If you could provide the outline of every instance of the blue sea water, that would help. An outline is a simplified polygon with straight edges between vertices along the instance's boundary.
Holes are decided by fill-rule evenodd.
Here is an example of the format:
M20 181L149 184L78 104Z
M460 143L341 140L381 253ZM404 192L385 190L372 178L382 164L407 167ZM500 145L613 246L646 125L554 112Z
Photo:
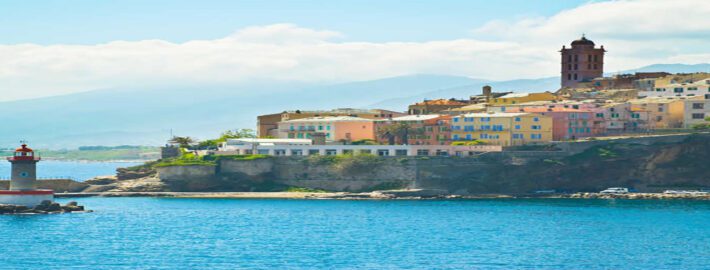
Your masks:
M0 216L0 230L4 242L0 247L0 269L708 269L710 265L710 202L694 201L574 200L569 199L429 201L259 200L147 198L82 198L76 200L96 212L79 214L21 216Z
M114 175L117 167L128 167L140 164L136 162L99 162L93 161L89 162L85 161L66 161L44 160L37 165L37 173L39 178L67 178L79 181L84 181L92 178L98 176ZM9 179L11 174L10 167L10 163L3 160L0 163L0 179Z

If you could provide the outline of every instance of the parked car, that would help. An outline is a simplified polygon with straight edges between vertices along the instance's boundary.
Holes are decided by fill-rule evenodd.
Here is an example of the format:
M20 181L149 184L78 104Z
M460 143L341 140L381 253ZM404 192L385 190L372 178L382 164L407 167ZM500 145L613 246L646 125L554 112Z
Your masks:
M629 193L629 189L628 188L618 187L610 187L612 188L608 188L600 192L602 194L624 194Z

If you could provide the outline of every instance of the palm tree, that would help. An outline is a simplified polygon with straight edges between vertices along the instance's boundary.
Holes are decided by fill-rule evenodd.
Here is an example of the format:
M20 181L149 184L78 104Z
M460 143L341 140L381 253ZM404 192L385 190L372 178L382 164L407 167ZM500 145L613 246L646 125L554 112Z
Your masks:
M175 136L169 140L170 143L177 144L182 148L188 148L193 144L195 143L195 139L192 138L188 136L183 137L177 136Z

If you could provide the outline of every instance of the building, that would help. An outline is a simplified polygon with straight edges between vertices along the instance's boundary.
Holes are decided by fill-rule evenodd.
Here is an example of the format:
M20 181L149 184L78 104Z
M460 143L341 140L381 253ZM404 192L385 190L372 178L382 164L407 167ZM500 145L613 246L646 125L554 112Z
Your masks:
M581 138L599 136L603 135L606 133L604 118L590 110L581 110L577 108L533 107L523 107L516 109L510 109L506 112L518 112L533 113L551 117L553 129L552 136L553 140L557 141L568 140L573 140Z
M450 115L457 115L471 113L486 112L488 107L487 103L480 103L478 104L474 104L468 105L461 107L445 110L440 112L441 114Z
M364 154L382 156L476 156L488 152L498 152L502 151L502 146L492 145L458 146L446 145L313 145L294 143L285 143L281 144L271 143L264 141L255 144L247 143L231 143L229 141L212 154L217 155L249 155L254 153L279 157L282 156L304 156L321 155L325 156L340 155L360 155Z
M482 87L482 93L478 95L476 95L470 96L469 103L470 104L475 104L488 103L492 98L496 98L509 94L513 93L511 92L494 92L492 91L492 87L488 85L486 85Z
M683 128L691 128L698 124L710 124L706 119L710 116L710 99L704 99L696 98L694 99L687 99L683 101Z
M683 123L684 103L684 98L656 98L648 97L648 98L629 100L630 110L637 113L644 112L648 113L648 129L664 129L681 128Z
M450 141L450 124L451 116L447 115L442 115L434 114L432 115L413 115L397 117L391 119L375 121L375 132L377 136L377 142L381 144L397 144L420 145L447 145ZM406 135L408 141L404 142L402 135ZM405 127L407 130L400 130Z
M501 96L496 98L492 98L489 102L489 105L521 104L520 103L539 101L552 101L557 99L557 96L549 92L545 92L541 93L512 93Z
M642 91L638 93L639 98L640 97L703 97L710 100L710 79L706 79L688 83L677 83L662 85L655 86L652 91Z
M55 193L51 190L40 190L36 189L36 164L42 159L35 155L34 151L25 144L16 149L12 157L6 159L12 164L11 173L11 178L9 190L0 190L0 204L23 205L29 207L33 207L39 205L44 201L52 201Z
M347 116L327 116L325 117L313 117L290 120L283 121L278 123L278 134L277 138L298 139L312 139L315 133L325 134L325 141L339 141L348 142L360 140L374 140L376 137L374 131L374 120L357 117Z
M603 77L604 54L605 52L603 45L599 48L595 48L595 43L587 38L583 35L580 39L571 42L571 48L562 47L560 51L561 55L561 88L575 88L579 82L590 82L593 78Z
M670 73L664 72L639 72L632 74L621 74L610 77L600 77L592 79L590 83L579 83L578 86L588 86L597 90L614 89L641 89L651 82L654 82L658 78L670 75ZM646 79L644 86L638 85L637 81Z
M436 114L441 112L445 110L462 107L469 104L465 101L453 99L447 99L425 100L408 106L408 115L431 114Z
M374 120L384 119L406 115L405 113L390 111L389 110L377 109L368 110L347 108L339 108L341 109L327 110L312 110L308 111L304 110L286 111L280 113L261 115L257 117L257 136L261 138L278 136L278 122L313 117L338 116L346 116L357 117Z
M685 73L671 74L663 77L657 78L655 82L655 86L662 87L671 84L675 84L692 83L703 80L710 79L710 73L706 72L699 72L697 73Z
M647 110L633 107L630 103L619 103L614 102L603 105L600 109L594 110L596 118L602 118L605 128L607 134L617 134L643 132L648 132L650 125L650 118Z
M488 144L494 145L509 146L529 144L544 143L552 141L552 117L528 113L472 113L453 117L451 123L452 141L478 140Z

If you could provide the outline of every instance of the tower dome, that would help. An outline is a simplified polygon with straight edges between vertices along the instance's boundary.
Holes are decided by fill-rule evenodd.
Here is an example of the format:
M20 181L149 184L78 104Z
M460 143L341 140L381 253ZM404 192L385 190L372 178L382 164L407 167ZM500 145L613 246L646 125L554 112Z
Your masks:
M580 39L576 40L575 40L572 42L571 43L572 46L579 45L589 45L594 46L595 44L594 42L588 39L583 35Z

